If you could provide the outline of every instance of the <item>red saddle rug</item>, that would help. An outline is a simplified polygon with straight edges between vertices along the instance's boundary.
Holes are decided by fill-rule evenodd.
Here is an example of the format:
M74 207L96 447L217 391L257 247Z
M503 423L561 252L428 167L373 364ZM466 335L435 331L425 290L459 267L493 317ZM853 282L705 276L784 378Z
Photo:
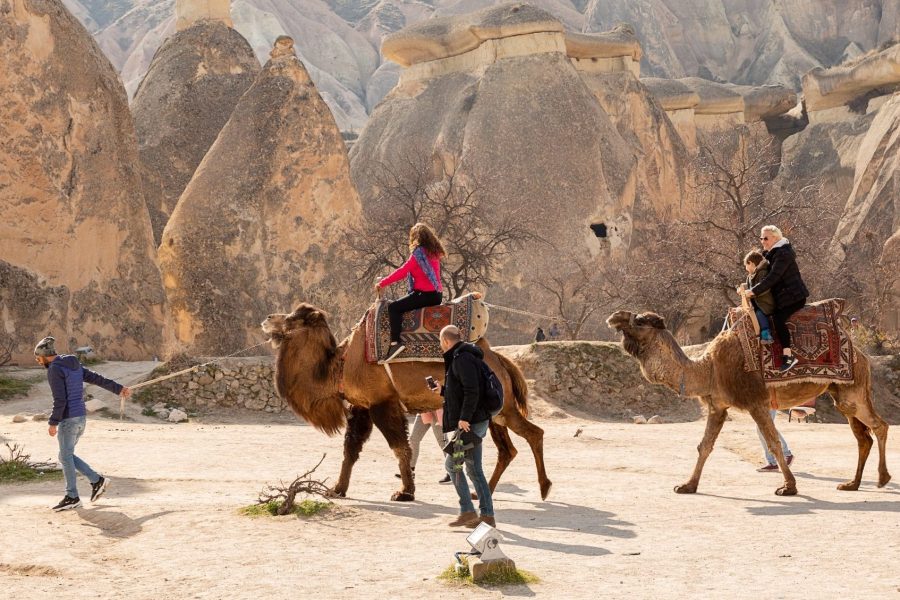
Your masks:
M738 335L744 355L746 371L760 371L767 384L778 385L801 382L853 381L854 349L850 337L841 324L845 300L838 298L820 301L806 306L792 315L786 324L791 334L793 353L799 363L786 373L780 372L782 348L777 339L773 344L761 344L751 321L752 317L741 308L729 309L728 323Z
M488 326L488 311L483 301L475 298L472 294L467 294L453 301L439 305L415 310L404 313L401 336L405 350L390 363L443 361L443 353L440 347L439 334L443 327L452 324L457 326L470 343L482 338ZM386 357L390 339L390 325L387 301L381 301L369 308L364 319L366 330L366 360L370 363L381 363Z

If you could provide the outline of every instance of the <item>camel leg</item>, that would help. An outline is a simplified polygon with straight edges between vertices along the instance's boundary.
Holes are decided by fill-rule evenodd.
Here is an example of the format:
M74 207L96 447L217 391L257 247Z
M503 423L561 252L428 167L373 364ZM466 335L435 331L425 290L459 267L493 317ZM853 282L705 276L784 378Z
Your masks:
M543 441L544 431L539 427L530 422L517 411L515 411L508 415L504 411L504 415L507 427L527 441L532 451L535 461L542 500L546 500L552 485L552 483L547 476L545 468L543 452Z
M498 452L495 468L489 482L490 489L493 493L500 478L508 466L516 456L518 452L514 446L508 432L508 428L491 421L489 427L490 433Z
M726 419L727 409L720 409L713 406L711 402L706 401L709 409L705 432L702 441L697 447L698 453L698 458L692 474L690 478L686 483L679 485L674 488L675 492L681 494L691 494L696 492L703 468L706 461L714 446L716 440Z
M787 464L777 431L769 413L768 402L752 406L749 412L762 433L770 452L775 456L778 465L784 478L784 484L775 491L776 495L783 496L797 495L796 481Z
M878 443L879 453L879 472L878 487L882 487L892 480L886 465L886 443L889 426L875 411L872 405L867 382L856 386L849 387L835 386L831 389L837 407L848 420L858 443L859 455L857 471L854 479L839 485L837 489L851 491L857 490L861 481L864 466L873 442L868 430L874 433Z
M351 407L344 438L344 452L340 475L337 483L332 490L335 495L345 497L348 489L353 466L358 459L363 446L370 436L372 429L372 420L367 408Z
M849 423L849 424L858 444L858 460L857 469L853 480L842 483L837 486L837 489L844 491L857 491L860 485L865 465L871 449L873 445L873 441L868 428L859 420L855 417L846 415Z
M415 497L415 486L411 466L411 450L408 439L408 427L406 417L399 402L391 401L378 404L370 409L371 417L375 426L381 431L398 460L399 471L403 488L392 495L391 500L396 501L413 501Z

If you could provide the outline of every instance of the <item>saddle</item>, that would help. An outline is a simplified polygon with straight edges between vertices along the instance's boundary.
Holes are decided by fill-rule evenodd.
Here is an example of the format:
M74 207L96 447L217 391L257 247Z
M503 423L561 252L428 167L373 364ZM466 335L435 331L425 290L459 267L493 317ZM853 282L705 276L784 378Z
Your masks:
M850 336L841 324L846 300L839 298L833 298L807 305L792 315L786 324L791 334L793 353L799 363L786 373L780 371L782 359L782 347L773 328L774 343L768 345L760 343L756 318L752 310L740 307L729 309L727 324L739 337L744 357L744 367L747 372L760 371L765 382L775 386L801 382L852 382L855 351Z
M401 342L406 349L390 363L407 362L443 362L443 352L440 347L439 334L442 328L451 324L457 326L463 335L464 341L475 342L483 337L487 329L489 318L488 308L481 298L475 298L473 294L466 294L454 300L440 305L417 309L404 313L401 334ZM388 347L390 343L390 325L387 301L380 301L369 308L364 318L366 333L366 344L365 349L366 361L371 364L382 363L387 356Z

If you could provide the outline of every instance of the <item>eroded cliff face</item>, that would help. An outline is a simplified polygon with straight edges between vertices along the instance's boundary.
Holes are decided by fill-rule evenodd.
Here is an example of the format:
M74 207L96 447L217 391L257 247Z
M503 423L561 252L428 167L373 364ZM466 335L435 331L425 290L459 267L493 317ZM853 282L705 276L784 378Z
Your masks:
M148 71L137 91L132 106L141 159L145 197L152 221L155 241L158 245L167 220L195 170L218 135L241 96L249 88L261 68L251 47L241 35L220 21L203 19L168 38L156 53Z
M300 301L312 302L336 315L337 328L361 315L350 290L343 236L359 217L359 200L350 180L347 155L337 125L293 49L292 39L280 37L269 61L240 101L183 193L163 234L159 257L170 308L171 350L198 355L224 355L263 340L259 324L270 312L288 312Z
M145 359L161 351L164 295L156 262L148 213L142 195L135 136L125 94L116 73L83 26L56 0L0 0L0 52L4 67L0 72L0 225L0 258L15 272L28 271L43 281L27 285L68 292L55 295L57 304L65 300L66 304L50 322L63 331L50 331L58 338L93 345L104 358ZM4 318L7 331L17 336L33 336L34 326L18 317Z
M895 2L872 0L776 0L768 3L755 0L564 0L536 0L533 4L552 15L570 32L604 33L620 23L632 23L644 52L640 60L644 76L672 78L699 76L744 84L782 83L796 89L800 77L812 67L833 65L900 36L900 9ZM449 16L476 11L494 4L485 0L436 0L425 3L408 0L325 2L314 0L235 0L231 13L236 27L251 43L262 61L273 38L284 33L297 39L300 55L342 129L360 130L372 109L397 81L398 72L378 55L384 37L435 16ZM128 0L112 3L66 1L95 35L122 75L129 90L135 90L160 43L176 30L172 7L174 0Z

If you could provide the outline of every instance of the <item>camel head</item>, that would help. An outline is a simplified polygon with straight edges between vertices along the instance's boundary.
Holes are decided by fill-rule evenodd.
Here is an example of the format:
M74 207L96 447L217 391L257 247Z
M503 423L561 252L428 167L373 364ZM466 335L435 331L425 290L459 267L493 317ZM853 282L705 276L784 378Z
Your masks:
M306 335L312 330L328 329L327 316L324 312L307 303L301 303L291 314L270 314L261 324L262 331L269 336L274 349L278 349L286 339Z
M666 331L665 320L655 313L651 312L636 314L622 310L614 313L607 318L606 322L609 327L622 333L623 348L632 356L639 358L643 355L651 343L655 341L659 331Z

